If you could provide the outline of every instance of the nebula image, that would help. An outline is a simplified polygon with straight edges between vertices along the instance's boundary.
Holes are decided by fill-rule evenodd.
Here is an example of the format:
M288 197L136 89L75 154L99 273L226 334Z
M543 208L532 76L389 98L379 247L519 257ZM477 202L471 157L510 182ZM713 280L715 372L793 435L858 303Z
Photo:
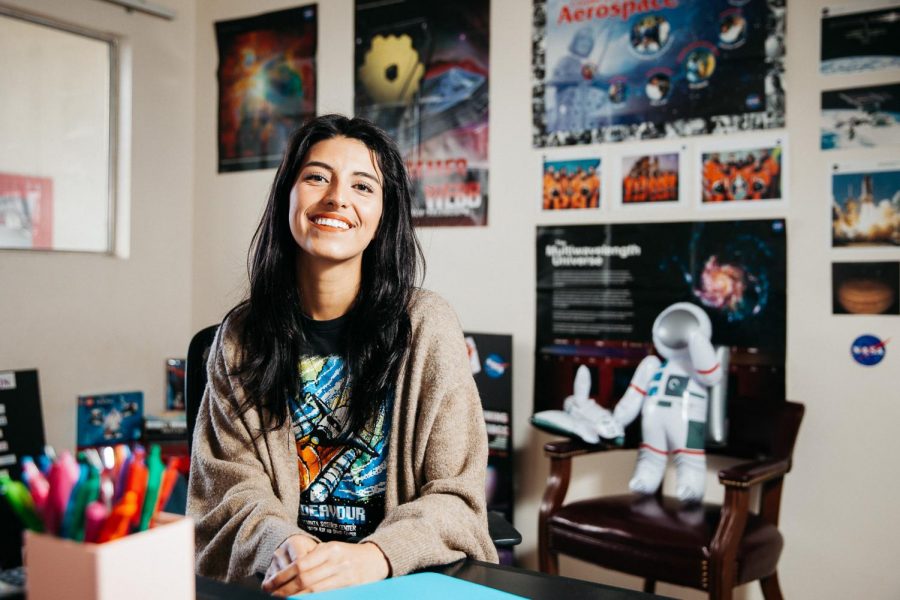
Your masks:
M691 253L693 257L690 261L691 269L674 257L663 262L663 268L670 263L677 265L694 298L730 323L738 322L760 313L768 306L770 282L767 263L772 259L772 251L761 239L753 235L739 235L730 241L707 245L699 231L692 241Z

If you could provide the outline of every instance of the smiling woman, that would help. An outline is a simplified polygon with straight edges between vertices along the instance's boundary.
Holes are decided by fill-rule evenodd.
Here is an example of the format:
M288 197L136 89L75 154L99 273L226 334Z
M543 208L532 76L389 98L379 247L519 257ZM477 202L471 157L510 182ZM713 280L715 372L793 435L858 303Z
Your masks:
M403 161L393 141L368 121L332 115L314 118L293 135L278 171L250 255L250 295L226 316L209 357L209 380L195 426L188 507L197 524L197 572L230 581L265 572L264 589L279 596L362 583L464 558L497 560L488 532L485 505L487 436L459 322L450 307L436 295L414 287L422 259L411 221L411 194Z

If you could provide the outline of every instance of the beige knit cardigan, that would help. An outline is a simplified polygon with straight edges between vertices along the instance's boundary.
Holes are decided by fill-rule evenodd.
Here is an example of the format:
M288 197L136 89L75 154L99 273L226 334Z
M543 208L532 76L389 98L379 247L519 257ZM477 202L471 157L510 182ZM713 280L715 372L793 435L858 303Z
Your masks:
M497 556L487 531L485 496L487 439L479 396L472 377L460 325L451 307L434 293L418 289L411 303L412 339L396 384L388 457L385 518L373 534L364 540L377 544L389 561L392 575L400 575L432 565L448 563L465 557L496 562ZM208 362L208 382L194 429L187 511L196 523L196 569L200 575L231 581L267 571L274 550L292 534L311 535L297 526L300 498L298 460L290 419L278 430L261 433L259 414L254 409L239 415L233 406L246 400L238 379L233 374L237 353L235 324L228 318L219 329Z

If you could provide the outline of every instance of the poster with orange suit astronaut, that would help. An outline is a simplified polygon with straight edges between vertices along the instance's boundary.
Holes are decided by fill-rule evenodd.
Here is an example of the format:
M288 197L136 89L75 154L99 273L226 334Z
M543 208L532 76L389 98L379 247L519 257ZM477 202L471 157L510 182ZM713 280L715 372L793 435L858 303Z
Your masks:
M703 205L711 205L740 202L768 202L784 200L785 194L782 182L786 180L785 174L786 168L785 160L784 141L779 139L772 142L754 144L746 143L740 147L706 149L700 151L701 187L701 201Z

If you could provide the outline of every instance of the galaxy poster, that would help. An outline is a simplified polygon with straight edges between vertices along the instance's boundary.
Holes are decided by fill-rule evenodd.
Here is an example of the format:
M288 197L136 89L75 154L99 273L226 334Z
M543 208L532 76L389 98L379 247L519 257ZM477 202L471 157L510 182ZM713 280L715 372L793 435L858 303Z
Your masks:
M136 442L140 440L142 431L144 399L141 391L79 396L77 408L77 448L101 446Z
M622 158L622 179L621 183L622 193L622 204L631 206L635 205L678 202L680 198L680 152L667 152L663 153L634 156L627 156Z
M824 91L821 97L821 149L826 150L900 145L900 83L894 84Z
M53 249L53 183L51 178L0 173L0 249L25 249L48 250Z
M219 93L218 118L218 172L226 172L273 168L278 166L291 133L316 113L316 84L317 19L316 4L246 18L215 23L219 57L218 73Z
M608 407L624 393L634 369L646 354L653 351L651 329L656 316L671 303L686 301L702 307L712 320L713 344L732 347L732 365L748 360L765 372L765 378L756 380L757 391L743 390L749 396L778 393L784 386L786 295L786 230L784 220L762 220L650 223L539 227L537 231L537 321L536 326L535 411L561 408L563 399L571 393L575 370L584 363L591 372L593 398Z
M355 90L355 110L357 115L372 120L395 139L404 155L414 192L413 219L417 226L483 226L487 224L488 193L489 0L459 0L451 2L356 0Z
M835 166L832 176L832 247L872 246L900 247L900 164L898 167L892 170L863 170L859 171Z
M543 175L543 210L554 210L599 208L601 199L601 159L579 159L548 161L544 160Z
M785 0L710 0L702 3L679 0L535 0L533 20L533 144L537 147L595 143L731 132L741 130L784 127L784 91L781 83L784 57Z
M900 68L900 3L890 2L865 8L853 7L824 8L822 12L821 27L820 72L824 74L841 74Z
M878 315L900 315L900 262L832 262L833 313L837 315L855 314Z
M488 436L489 449L486 486L486 499L488 510L494 510L503 514L507 521L512 522L514 501L513 484L512 409L512 337L507 335L466 332L465 337L471 369L481 399Z
M784 168L784 152L781 144L764 145L728 150L713 150L701 152L701 200L704 205L759 201L771 201L782 200L784 196L782 184Z

